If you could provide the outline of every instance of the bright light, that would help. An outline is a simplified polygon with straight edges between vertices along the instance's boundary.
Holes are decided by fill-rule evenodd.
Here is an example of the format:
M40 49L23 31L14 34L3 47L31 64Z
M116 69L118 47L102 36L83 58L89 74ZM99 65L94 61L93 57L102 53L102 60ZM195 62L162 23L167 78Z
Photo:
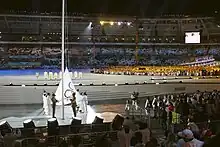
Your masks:
M100 21L100 24L103 25L104 25L104 21Z
M47 120L50 122L52 122L58 120L55 118L51 118Z
M1 123L0 121L0 125L2 125L8 122L6 121L2 121Z
M94 110L91 106L87 105L87 109L88 113L84 115L87 115L86 122L87 124L91 124L94 120L96 116L96 112Z
M31 119L27 119L29 120L25 120L24 123L29 123L33 120Z
M114 22L110 22L110 25L114 25Z
M200 43L200 32L186 32L185 35L185 43Z
M118 22L119 27L121 24L121 22Z
M131 22L127 22L127 25L130 26L131 24Z

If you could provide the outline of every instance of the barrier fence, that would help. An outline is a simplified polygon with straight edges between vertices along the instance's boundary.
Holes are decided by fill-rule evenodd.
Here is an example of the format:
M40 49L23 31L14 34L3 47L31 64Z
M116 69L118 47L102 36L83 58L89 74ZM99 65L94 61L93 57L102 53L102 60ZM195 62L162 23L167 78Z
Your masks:
M133 104L126 104L125 109L125 114L128 116L133 117L131 118L145 121L147 120L149 128L150 128L151 124L151 120L150 109L145 109L140 107L140 106Z
M29 147L33 145L36 146L42 146L40 147L47 146L53 146L55 147L60 145L63 143L67 144L68 145L78 144L82 144L85 146L90 146L95 145L98 143L102 143L103 140L107 140L116 141L117 139L117 132L115 131L103 131L101 132L83 133L73 134L63 135L49 136L35 137L31 138L17 139L15 142L15 147Z

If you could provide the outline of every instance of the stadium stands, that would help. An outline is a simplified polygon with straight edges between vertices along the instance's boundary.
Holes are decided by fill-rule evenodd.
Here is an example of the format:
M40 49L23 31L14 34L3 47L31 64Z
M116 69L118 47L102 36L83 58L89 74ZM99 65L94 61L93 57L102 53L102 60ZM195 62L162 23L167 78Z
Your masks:
M75 14L66 19L67 23L66 52L67 64L71 67L101 67L109 65L116 65L120 66L131 65L180 65L193 62L198 58L206 56L213 56L216 62L219 60L219 44L218 44L220 29L214 18L206 17L195 18L186 16L181 16L177 18L170 17L154 18L143 18L139 19L130 17L125 18L99 17ZM35 12L32 16L28 12L19 14L5 14L0 15L0 31L1 53L0 58L1 64L0 68L58 68L60 65L61 51L61 18L53 13L51 15L47 13L38 15ZM185 37L184 32L191 31L200 32L201 38L201 44L184 44ZM136 52L138 56L138 64L137 61Z
M184 47L156 46L154 47L146 47L139 49L138 54L139 59L138 64L148 66L150 65L157 66L185 65L198 66L217 65L220 58L219 46L207 48L203 46L199 46L194 49ZM74 48L70 48L67 57L68 63L70 67L96 67L117 66L129 66L136 65L137 63L135 59L135 49L131 48L115 47L101 47L103 48L96 47L95 49L92 47L80 47L76 48L72 47ZM53 68L58 68L61 63L61 52L60 48L54 48L44 47L41 49L36 47L26 48L19 48L13 47L8 49L3 47L1 49L2 53L0 57L3 64L1 64L1 68L42 68L46 67Z

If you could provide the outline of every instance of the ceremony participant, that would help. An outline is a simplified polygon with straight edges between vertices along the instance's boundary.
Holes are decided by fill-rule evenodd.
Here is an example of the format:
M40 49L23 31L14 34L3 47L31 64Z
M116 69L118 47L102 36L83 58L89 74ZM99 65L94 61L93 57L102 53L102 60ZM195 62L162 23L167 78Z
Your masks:
M87 93L85 92L84 91L83 100L83 110L86 114L87 113L87 109L88 101Z
M76 94L74 91L72 94L72 99L70 99L73 112L74 116L75 118L77 114L76 108L77 106L76 99Z
M47 93L44 89L43 95L42 93L43 105L43 109L45 115L45 110L47 99Z
M52 99L51 97L52 105L52 117L55 118L55 117L56 103L58 102L55 97L56 96L53 92L52 94Z
M150 112L149 113L150 107L149 98L147 98L145 104L145 112L147 116Z
M133 92L132 96L131 94L132 105L135 106L136 111L138 108L138 99L139 93L137 92Z
M79 90L80 89L76 89L75 96L76 103L79 109L79 111L83 111L81 110L82 108L81 104L82 102L82 97Z
M157 98L155 96L154 98L151 105L152 105L153 110L154 114L154 118L158 117L157 116Z
M47 93L45 103L45 110L44 108L45 115L50 115L51 113L51 104L50 93Z
M84 97L82 91L79 95L80 99L81 100L77 103L79 107L79 111L80 113L84 113L85 112L84 99Z

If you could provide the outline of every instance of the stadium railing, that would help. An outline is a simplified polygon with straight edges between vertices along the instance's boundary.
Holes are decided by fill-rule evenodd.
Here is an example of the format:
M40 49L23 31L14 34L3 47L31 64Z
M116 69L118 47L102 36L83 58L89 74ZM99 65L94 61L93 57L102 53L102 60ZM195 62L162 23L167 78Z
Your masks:
M88 146L95 145L98 141L106 139L110 139L112 141L116 141L117 139L117 131L105 131L101 132L85 133L74 134L62 135L50 136L46 136L29 138L19 139L15 141L15 146L18 147L28 147L32 145L37 146L37 145L42 146L46 145L47 146L59 146L64 141L69 145L70 145L77 142L84 145L84 146Z

